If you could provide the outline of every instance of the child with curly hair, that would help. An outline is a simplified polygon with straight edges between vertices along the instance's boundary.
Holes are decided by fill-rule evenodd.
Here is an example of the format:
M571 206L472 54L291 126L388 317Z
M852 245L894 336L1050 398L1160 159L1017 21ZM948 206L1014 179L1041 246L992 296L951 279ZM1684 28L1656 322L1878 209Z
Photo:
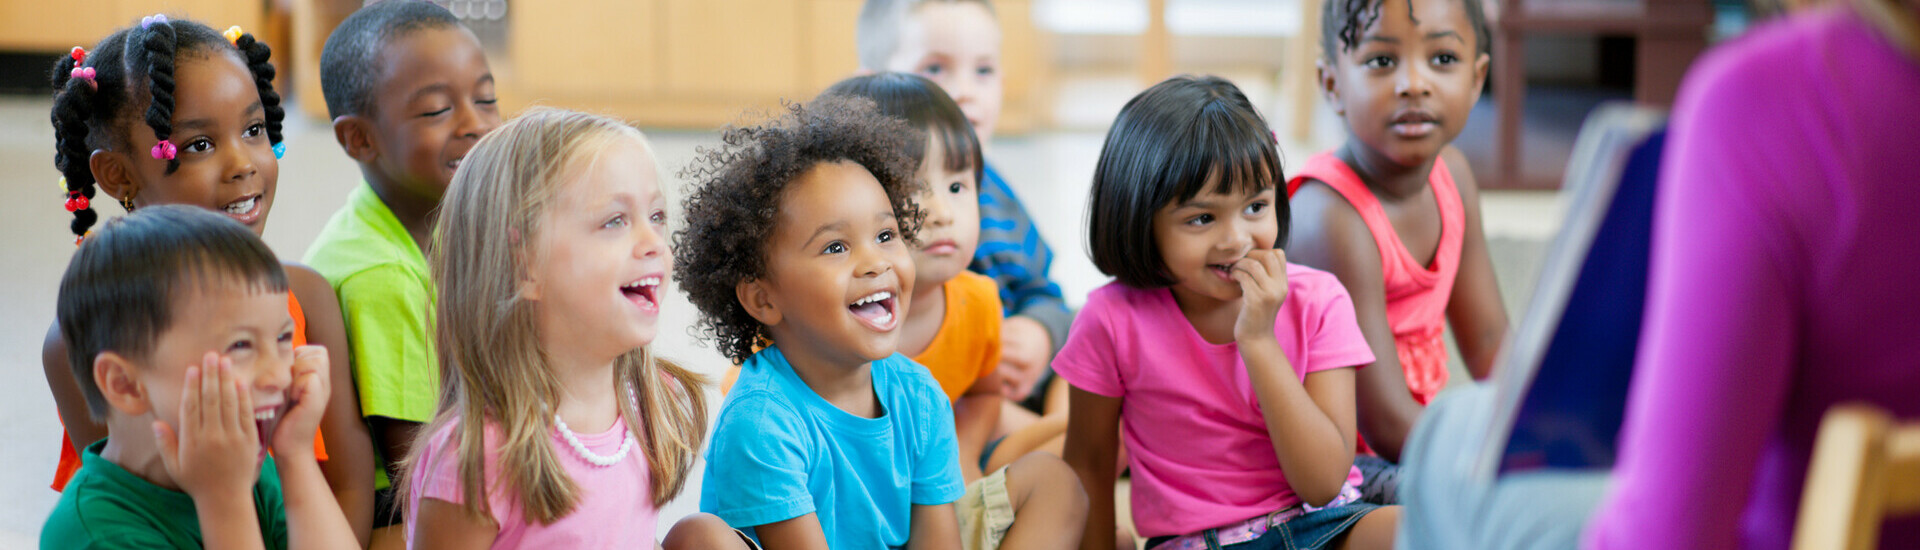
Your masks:
M698 330L744 370L724 401L710 448L701 506L770 549L900 547L913 540L917 547L960 548L954 502L964 495L954 425L946 394L926 369L898 353L898 338L917 273L910 253L924 215L911 199L919 190L912 152L924 149L924 140L903 121L881 115L868 99L831 96L792 106L779 118L759 125L726 129L721 148L708 150L681 174L695 186L683 205L688 224L675 235L675 278L701 312Z

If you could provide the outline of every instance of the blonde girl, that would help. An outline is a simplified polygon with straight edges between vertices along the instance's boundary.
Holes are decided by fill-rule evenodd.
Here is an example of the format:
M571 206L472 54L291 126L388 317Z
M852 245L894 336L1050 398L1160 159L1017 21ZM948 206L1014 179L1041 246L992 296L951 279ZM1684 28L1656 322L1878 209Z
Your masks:
M607 118L559 110L536 110L508 123L478 142L457 172L441 206L430 257L433 279L438 282L436 335L443 381L439 409L403 464L408 546L417 548L610 547L655 540L656 510L684 488L708 420L701 376L652 356L647 348L657 331L662 283L672 267L665 234L667 208L649 145L637 130ZM739 537L713 516L693 516L677 524L667 538L668 547L744 547Z

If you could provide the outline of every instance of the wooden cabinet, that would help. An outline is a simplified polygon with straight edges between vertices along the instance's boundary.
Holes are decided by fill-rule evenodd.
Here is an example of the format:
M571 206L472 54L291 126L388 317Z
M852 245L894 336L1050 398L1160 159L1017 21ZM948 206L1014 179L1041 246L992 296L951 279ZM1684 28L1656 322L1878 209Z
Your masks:
M121 27L137 24L141 17L158 13L192 19L219 30L235 25L255 33L264 21L265 3L260 0L0 0L0 50L19 51L64 52L77 45L92 49L97 42Z

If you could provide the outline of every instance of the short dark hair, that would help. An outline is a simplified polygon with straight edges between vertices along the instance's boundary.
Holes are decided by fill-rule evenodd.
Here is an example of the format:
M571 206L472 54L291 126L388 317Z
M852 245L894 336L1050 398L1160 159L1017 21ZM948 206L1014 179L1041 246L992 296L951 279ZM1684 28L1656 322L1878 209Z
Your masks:
M674 279L701 313L695 330L735 363L743 362L771 337L737 300L736 285L767 276L767 246L788 185L818 165L841 161L855 162L874 176L885 192L897 216L902 239L914 242L923 214L911 198L919 189L915 162L905 152L924 149L924 138L901 120L880 114L870 99L826 95L806 104L790 103L780 117L754 126L731 126L723 130L720 148L699 148L697 158L678 175L691 182L692 190L683 203L686 226L674 234Z
M91 416L97 421L105 420L109 407L93 376L93 364L98 354L111 351L133 359L144 359L154 350L159 336L171 326L182 297L178 291L184 288L206 289L219 284L243 283L258 291L287 293L288 279L274 254L252 231L232 219L204 209L182 205L159 205L141 208L131 214L110 221L81 244L61 280L57 302L58 328L67 348L69 366L86 399Z
M874 101L880 113L905 120L910 126L923 132L939 136L945 159L945 169L953 171L971 170L978 182L984 169L984 159L977 135L956 102L935 83L918 75L889 72L853 77L840 81L822 92L822 96L832 95L862 97ZM925 149L909 151L916 162L924 162Z
M1344 52L1357 46L1366 29L1372 26L1379 17L1383 0L1329 0L1323 4L1321 19L1321 34L1324 59L1333 60L1337 52ZM1489 26L1480 0L1457 0L1462 3L1476 40L1476 54L1490 54L1491 49ZM1404 0L1412 13L1412 0Z
M1229 81L1213 76L1179 76L1159 83L1127 102L1111 127L1097 163L1089 199L1087 240L1093 261L1100 271L1127 285L1140 288L1166 287L1176 282L1168 271L1153 235L1154 213L1164 206L1192 199L1201 192L1210 175L1221 175L1213 192L1230 193L1276 188L1286 181L1272 130L1242 92ZM1284 197L1272 205L1280 229L1274 246L1283 247L1289 231L1290 210Z
M363 7L346 18L327 38L320 57L321 83L329 118L371 114L374 102L372 94L379 80L387 75L387 68L377 63L381 53L394 41L419 30L461 27L459 19L446 9L430 2L410 0L388 0Z
M276 71L270 61L271 49L246 32L231 41L204 24L184 19L169 19L121 28L98 43L77 60L73 55L59 57L50 73L51 83L56 91L50 116L56 141L55 165L65 179L69 197L96 198L96 180L90 168L90 152L100 149L123 151L133 155L147 155L146 151L127 151L135 123L143 123L162 141L170 140L177 91L174 73L180 59L234 53L248 70L261 101L268 139L272 145L281 145L284 110L272 84ZM90 206L74 210L69 230L83 238L99 218ZM72 77L76 68L96 71L92 79ZM166 173L171 174L179 167L179 159L168 159ZM131 109L144 99L148 104L144 112L135 114Z

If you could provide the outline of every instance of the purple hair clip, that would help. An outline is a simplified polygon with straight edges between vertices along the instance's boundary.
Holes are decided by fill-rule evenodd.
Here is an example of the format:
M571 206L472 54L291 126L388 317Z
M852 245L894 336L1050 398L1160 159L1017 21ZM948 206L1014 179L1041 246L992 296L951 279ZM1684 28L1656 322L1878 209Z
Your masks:
M148 29L155 24L167 24L169 19L163 14L155 14L155 15L143 17L141 21L141 26L143 30Z
M176 156L176 147L169 141L165 140L161 140L153 146L150 152L153 158L164 160L173 160Z
M77 67L71 70L70 75L71 79L80 79L86 81L90 88L97 90L97 84L95 80L97 72L95 68L91 67Z

